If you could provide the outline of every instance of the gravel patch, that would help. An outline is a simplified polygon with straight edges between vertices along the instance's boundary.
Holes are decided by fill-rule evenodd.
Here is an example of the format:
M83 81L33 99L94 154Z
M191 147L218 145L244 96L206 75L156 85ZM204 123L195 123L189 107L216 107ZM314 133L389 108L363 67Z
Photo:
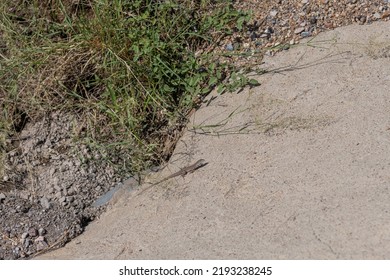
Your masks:
M339 1L331 0L297 0L293 1L283 0L247 0L243 1L234 1L235 8L245 10L252 10L252 20L247 26L245 35L236 33L231 38L225 38L219 48L231 51L238 50L252 54L261 53L273 56L277 51L289 49L290 46L297 44L304 38L314 36L320 32L351 24L369 24L378 20L384 20L386 21L390 19L390 2L386 0L376 0L372 1L362 0L343 0ZM253 61L253 57L243 57L242 60Z

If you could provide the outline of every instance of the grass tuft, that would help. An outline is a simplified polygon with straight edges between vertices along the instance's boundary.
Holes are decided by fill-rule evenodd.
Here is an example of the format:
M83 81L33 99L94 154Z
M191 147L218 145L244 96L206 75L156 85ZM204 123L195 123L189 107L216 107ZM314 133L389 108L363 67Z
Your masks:
M34 121L53 111L69 112L79 117L80 122L75 129L76 140L98 147L109 153L121 151L128 156L123 164L124 169L143 167L151 162L168 158L179 135L170 132L184 128L188 113L200 104L203 97L216 87L222 91L232 91L247 85L256 85L256 81L248 79L229 64L220 62L219 57L212 51L219 38L232 33L233 28L240 30L250 14L234 10L228 1L146 0L93 0L87 1L55 0L46 2L35 0L2 0L0 6L0 103L2 108L0 118L0 146L5 144L5 139L21 130L26 121ZM222 83L227 76L231 77L232 83Z

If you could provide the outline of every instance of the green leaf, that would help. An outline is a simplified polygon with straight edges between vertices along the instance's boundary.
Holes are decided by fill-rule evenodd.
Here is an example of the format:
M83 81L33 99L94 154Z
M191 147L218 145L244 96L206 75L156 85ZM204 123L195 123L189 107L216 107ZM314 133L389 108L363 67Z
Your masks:
M217 77L213 77L215 76L211 77L208 83L209 86L211 86L215 85L218 81Z
M253 86L257 86L262 85L255 79L250 79L248 82L249 85L255 87Z

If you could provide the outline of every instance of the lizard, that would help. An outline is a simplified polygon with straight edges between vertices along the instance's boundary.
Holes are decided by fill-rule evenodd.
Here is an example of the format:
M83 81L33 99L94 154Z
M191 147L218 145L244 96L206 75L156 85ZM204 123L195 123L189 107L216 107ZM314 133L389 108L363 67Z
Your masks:
M191 173L200 168L203 167L208 164L204 159L201 159L199 160L193 164L188 166L181 169L177 172L174 173L155 183L154 183L138 193L137 195L139 195L146 191L154 186L155 186L170 179L179 176L183 176L183 178L186 174Z

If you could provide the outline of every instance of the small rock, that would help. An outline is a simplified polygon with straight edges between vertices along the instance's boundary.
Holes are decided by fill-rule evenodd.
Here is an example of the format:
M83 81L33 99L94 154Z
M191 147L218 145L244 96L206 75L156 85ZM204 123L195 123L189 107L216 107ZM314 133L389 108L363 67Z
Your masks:
M235 50L234 49L233 45L230 43L229 43L225 46L226 50L231 51Z
M38 235L38 231L34 228L30 228L28 231L29 236L34 237L36 237Z
M302 0L301 2L302 4L306 4L310 1L308 0Z
M3 175L3 181L6 182L9 180L9 176L5 175L4 177Z
M38 232L39 236L44 236L46 234L46 230L43 228L39 228Z
M48 209L52 206L51 205L49 201L46 197L42 197L40 200L40 205L41 203L42 208L47 209Z
M295 34L299 34L305 30L305 28L303 27L298 27L300 28L296 28L294 31Z
M20 252L20 248L19 247L15 247L13 250L13 252L16 258L17 257L18 259Z
M45 238L42 236L37 237L34 241L35 243L45 241Z
M312 34L309 32L305 32L307 31L303 32L300 34L302 38L308 37Z
M5 200L6 197L4 193L0 193L0 203L4 202L2 201Z
M30 196L28 193L23 192L23 193L20 194L20 198L25 199L23 200L28 200Z
M277 15L278 11L274 10L272 10L271 9L270 14L271 17L275 17Z
M45 241L41 241L37 243L36 249L37 251L41 251L48 247L48 245Z
M289 43L290 45L294 45L295 44L295 40L293 39L291 39Z
M269 39L271 36L271 34L267 33L262 33L260 36L260 38L265 38Z
M362 15L358 15L355 19L359 24L363 24L365 23L367 19L366 16Z
M66 198L67 197L61 196L63 197L59 198L59 202L61 203L65 202Z
M28 232L24 232L21 236L21 239L26 239L29 235L29 233Z
M28 239L25 239L23 243L22 243L25 248L27 248L32 244L31 240L27 238Z

